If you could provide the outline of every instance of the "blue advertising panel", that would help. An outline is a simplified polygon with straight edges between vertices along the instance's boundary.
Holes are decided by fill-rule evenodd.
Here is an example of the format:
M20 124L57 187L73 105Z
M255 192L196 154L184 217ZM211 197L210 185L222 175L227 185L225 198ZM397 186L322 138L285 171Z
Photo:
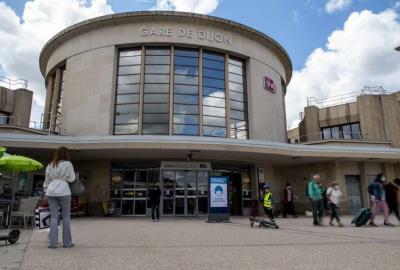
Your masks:
M229 207L228 180L228 176L210 176L209 181L209 222L222 222L229 221Z

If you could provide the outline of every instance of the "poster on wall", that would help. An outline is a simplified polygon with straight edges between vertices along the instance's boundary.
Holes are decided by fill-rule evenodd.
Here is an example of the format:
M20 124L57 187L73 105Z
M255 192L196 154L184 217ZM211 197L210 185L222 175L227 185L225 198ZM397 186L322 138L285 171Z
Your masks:
M228 198L229 200L228 191L228 176L210 176L209 181L209 211L208 222L229 222L229 209Z

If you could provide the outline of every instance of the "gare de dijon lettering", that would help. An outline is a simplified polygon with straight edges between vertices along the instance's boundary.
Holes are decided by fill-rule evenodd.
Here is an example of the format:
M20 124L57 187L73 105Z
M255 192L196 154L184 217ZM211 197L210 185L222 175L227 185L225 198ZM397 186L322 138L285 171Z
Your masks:
M143 36L160 36L169 37L173 36L191 38L197 37L200 40L206 40L211 42L222 43L229 45L231 45L232 40L231 36L224 35L219 33L215 33L207 30L203 31L196 31L196 32L191 29L180 28L176 29L171 28L167 27L161 27L157 28L157 27L148 28L142 27L144 28L140 28L140 34Z

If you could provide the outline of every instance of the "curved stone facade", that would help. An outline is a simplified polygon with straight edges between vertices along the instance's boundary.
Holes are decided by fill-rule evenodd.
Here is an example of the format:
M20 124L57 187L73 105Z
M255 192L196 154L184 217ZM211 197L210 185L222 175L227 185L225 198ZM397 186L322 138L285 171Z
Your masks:
M107 135L118 134L118 121L130 127L127 134L144 135L189 135L252 139L279 142L286 142L286 129L284 97L287 85L291 78L292 68L290 60L284 49L268 36L246 26L228 20L207 16L176 12L136 12L111 15L97 18L80 23L64 30L51 39L42 50L40 58L40 65L42 73L46 78L48 92L45 111L49 127L59 126L58 131L65 135ZM133 117L117 117L120 93L118 88L121 83L121 51L139 50L141 61L137 68L138 84L137 91L127 92L138 108ZM160 78L169 76L167 96L151 96L146 87L147 64L160 64L146 62L146 57L150 59L150 49L165 48L169 51L169 73L153 74ZM177 104L176 82L181 79L186 82L188 78L180 78L177 69L179 57L185 57L176 52L186 50L193 52L199 61L189 69L197 68L193 75L197 78L195 83L197 92L190 97L194 100L190 105ZM215 61L206 54L221 56L223 67L215 72L223 75L220 79L224 90L223 112L218 115L208 114L206 89L208 81L215 80L207 77L207 72L214 69L208 62ZM146 99L170 99L165 104L168 108L164 122L154 124L165 125L162 133L147 132L152 126L144 120L154 115L146 111ZM243 64L242 80L244 96L241 105L232 97L235 93L230 80L238 80L235 72L229 69L233 62ZM198 110L189 122L185 122L183 134L175 131L182 127L180 119L185 113L176 109L178 105ZM215 117L213 123L226 121L225 126L216 128L207 123L207 119ZM235 111L234 106L244 107L241 111ZM131 66L123 66L124 70L135 69ZM166 58L162 55L157 55L154 59ZM244 122L245 132L240 132Z

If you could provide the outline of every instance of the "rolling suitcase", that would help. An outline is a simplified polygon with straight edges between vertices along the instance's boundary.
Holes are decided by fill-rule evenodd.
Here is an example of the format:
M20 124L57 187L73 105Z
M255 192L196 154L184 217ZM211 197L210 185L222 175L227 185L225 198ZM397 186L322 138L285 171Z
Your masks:
M371 216L371 209L367 208L361 208L356 214L353 219L351 223L356 225L354 226L358 227L364 225L367 223Z

